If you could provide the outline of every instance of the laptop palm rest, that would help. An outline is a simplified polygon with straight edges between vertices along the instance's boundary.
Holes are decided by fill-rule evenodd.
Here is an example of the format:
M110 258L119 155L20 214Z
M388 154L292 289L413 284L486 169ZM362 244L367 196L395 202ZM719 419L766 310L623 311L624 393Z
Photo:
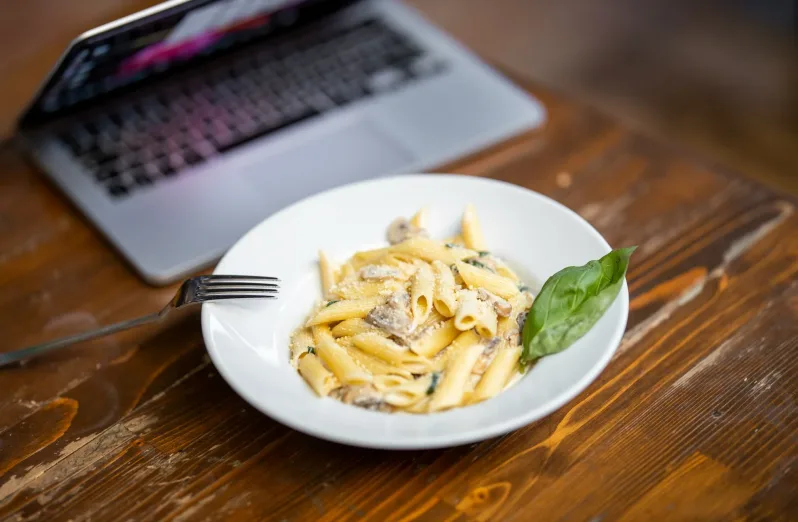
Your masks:
M357 181L396 173L415 162L414 156L375 124L365 119L358 119L325 131L320 135L303 142L299 145L266 156L257 162L257 173L248 178L265 198L264 202L271 210L275 211L309 195L337 186Z

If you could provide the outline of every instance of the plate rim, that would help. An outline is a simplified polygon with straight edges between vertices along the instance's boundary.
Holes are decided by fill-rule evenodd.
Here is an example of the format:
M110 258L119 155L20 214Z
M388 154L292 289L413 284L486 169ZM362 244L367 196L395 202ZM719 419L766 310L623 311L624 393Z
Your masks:
M629 295L627 282L625 278L617 299L621 299L621 318L608 342L609 348L582 378L570 385L565 392L538 407L504 421L454 435L429 435L400 442L390 441L379 441L367 438L339 436L294 421L293 417L287 416L262 405L255 397L251 397L236 382L236 378L229 374L217 351L210 334L210 307L202 305L201 314L201 329L206 351L213 365L233 391L258 411L289 428L320 439L355 447L386 450L408 450L431 449L454 447L502 436L546 417L559 409L582 393L606 368L619 348L627 327L629 310ZM220 267L233 251L265 223L301 204L342 191L363 185L378 184L390 181L421 179L445 179L452 180L463 179L489 185L502 185L525 193L569 213L580 221L606 248L611 249L610 245L592 224L574 210L554 199L531 189L505 181L481 176L435 172L431 173L410 173L363 180L335 187L301 199L266 217L243 234L224 254L214 268L213 273L217 274ZM391 413L371 412L380 415L396 415Z

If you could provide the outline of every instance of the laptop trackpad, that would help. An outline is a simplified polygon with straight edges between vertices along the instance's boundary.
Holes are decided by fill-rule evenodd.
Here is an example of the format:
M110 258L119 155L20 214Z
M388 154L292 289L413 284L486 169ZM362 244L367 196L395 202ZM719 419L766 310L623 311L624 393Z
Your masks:
M271 211L275 211L304 197L343 184L398 173L413 162L414 156L373 123L366 120L357 120L335 128L283 150L269 153L257 162L258 175L250 178L264 194Z

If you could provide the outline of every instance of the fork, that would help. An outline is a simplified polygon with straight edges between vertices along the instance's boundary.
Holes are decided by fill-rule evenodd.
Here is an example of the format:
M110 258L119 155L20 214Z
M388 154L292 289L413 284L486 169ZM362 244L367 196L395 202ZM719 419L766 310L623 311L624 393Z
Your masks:
M278 292L279 279L273 277L228 275L201 275L185 280L169 303L160 311L137 318L120 322L93 330L22 349L0 354L0 368L80 342L93 339L161 320L173 310L196 304L213 301L230 299L275 298Z

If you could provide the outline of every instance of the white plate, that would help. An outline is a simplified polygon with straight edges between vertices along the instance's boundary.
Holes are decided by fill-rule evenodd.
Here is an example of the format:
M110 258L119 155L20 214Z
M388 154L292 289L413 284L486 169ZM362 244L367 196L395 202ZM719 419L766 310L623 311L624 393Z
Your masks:
M215 274L275 275L282 280L279 300L208 303L202 309L202 332L212 361L234 390L256 408L285 425L317 437L356 446L397 449L445 447L474 442L512 431L547 415L571 400L594 380L610 360L622 337L628 313L628 291L625 284L616 301L591 331L564 352L542 359L520 382L495 398L476 405L427 415L373 412L316 396L289 363L289 336L303 322L321 291L316 259L320 248L342 261L358 250L382 245L386 227L396 216L411 216L419 207L429 207L430 232L437 238L456 234L464 207L469 201L476 206L490 250L505 258L536 291L551 274L568 265L580 265L606 254L611 248L595 229L573 211L540 194L504 182L463 176L426 174L382 179L345 186L305 199L268 218L242 237L221 260Z

